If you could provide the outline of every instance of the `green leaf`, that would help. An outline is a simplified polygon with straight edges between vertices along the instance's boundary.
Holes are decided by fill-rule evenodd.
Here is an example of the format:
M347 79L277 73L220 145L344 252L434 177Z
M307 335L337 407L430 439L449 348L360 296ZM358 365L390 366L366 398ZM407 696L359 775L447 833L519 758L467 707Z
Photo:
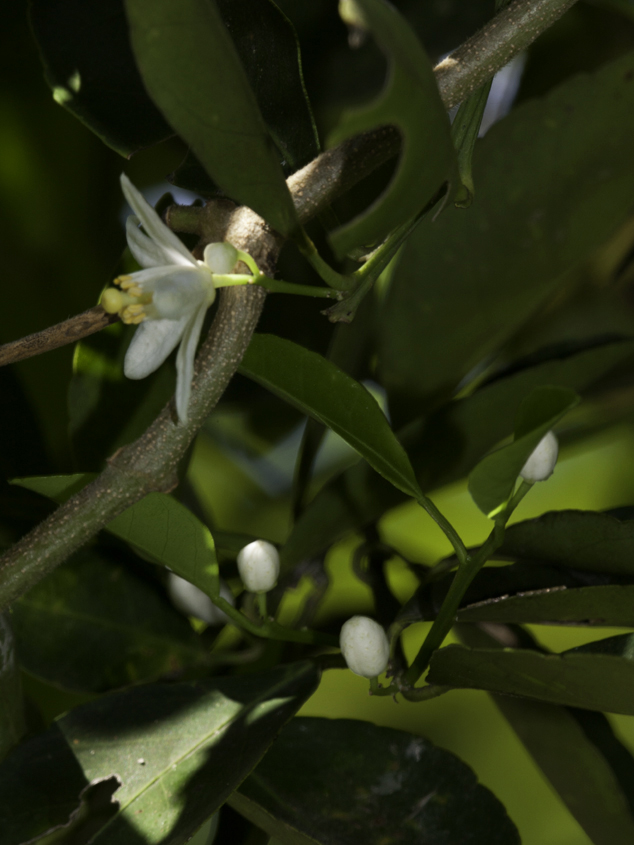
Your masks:
M239 367L241 372L336 432L360 454L379 473L400 490L415 498L421 495L407 454L396 438L378 404L365 387L320 355L292 342L276 336L255 334Z
M566 412L579 403L579 397L574 391L557 387L541 387L535 389L521 404L516 418L514 442L500 449L488 456L478 464L469 477L469 491L476 504L486 515L490 515L499 509L512 495L519 473L529 457L546 433L551 430Z
M275 744L253 773L229 799L229 804L276 839L289 845L357 845L360 841L372 845L388 842L434 845L451 842L467 842L503 845L520 842L518 833L501 804L490 791L478 783L471 769L452 754L436 747L422 737L360 721L307 718L295 718L281 733Z
M72 562L61 566L14 604L12 618L22 666L31 674L68 689L98 692L170 675L178 675L187 667L205 666L207 652L189 624L156 588L133 574L125 567L106 560L93 552L86 552Z
M170 124L189 145L213 180L233 199L252 208L282 234L289 235L296 229L297 221L294 205L286 184L275 146L270 136L233 43L215 4L204 0L179 0L177 14L171 0L126 0L132 46L147 90Z
M42 494L61 504L84 487L87 483L97 477L97 473L78 473L66 475L32 476L34 477L12 479L11 483Z
M385 86L378 98L365 107L344 113L341 123L330 135L328 142L332 147L349 137L378 126L391 124L398 128L403 138L402 151L395 175L384 194L364 213L333 232L330 241L336 254L342 256L359 246L370 245L383 238L397 226L416 216L443 184L453 179L457 168L455 151L450 135L450 126L429 59L413 31L392 5L382 0L348 0L339 6L345 21L370 32L388 58L389 66Z
M281 727L313 692L320 676L312 663L302 662L261 674L187 684L148 685L105 696L71 711L44 733L19 746L0 767L0 816L3 820L3 845L18 845L67 822L70 814L78 807L81 790L99 779L117 778L121 784L111 799L117 803L116 814L105 820L90 840L95 845L136 845L140 840L179 845L219 808L264 754Z
M485 621L503 623L549 624L554 623L634 627L634 585L609 585L574 588L549 588L517 596L504 596L464 607L458 613L458 620L466 622Z
M620 520L609 514L590 511L565 510L546 513L538 518L517 523L507 529L499 554L518 559L544 560L556 566L566 566L584 571L596 572L634 576L634 520Z
M16 654L16 643L8 614L0 614L0 761L4 758L9 751L22 737L26 730L19 665Z
M493 700L569 810L595 845L626 845L634 840L634 759L615 736L607 719L603 714L575 708L568 708L509 696L493 695ZM460 637L470 646L491 645L499 648L500 644L481 629L464 625L460 627Z
M380 328L380 379L390 392L390 399L414 396L431 404L453 393L459 382L511 337L544 300L564 283L564 273L582 262L630 216L634 191L634 161L631 151L634 128L634 88L629 81L634 70L634 54L630 53L591 75L580 75L569 79L544 98L527 101L489 131L475 149L474 178L478 187L477 199L467 215L462 209L449 208L434 222L424 220L406 243L385 300Z
M618 364L632 356L634 344L629 342L601 344L595 348L527 367L486 385L468 398L450 402L429 416L417 420L400 432L424 493L461 478L473 468L483 455L510 432L520 403L531 390L541 385L550 384L585 391ZM374 473L365 464L358 464L337 477L317 494L295 525L281 554L290 564L319 553L346 532L368 523L405 500L403 494Z
M471 649L453 645L436 651L432 657L427 680L431 683L461 688L485 689L493 692L516 695L551 703L634 716L634 634L610 638L558 654L545 654L525 649Z
M47 80L53 91L53 97L100 137L105 143L126 157L141 149L158 143L174 133L146 92L129 45L127 22L121 0L91 0L90 4L77 0L58 0L53 4L44 0L33 0L29 5L31 25L40 50Z

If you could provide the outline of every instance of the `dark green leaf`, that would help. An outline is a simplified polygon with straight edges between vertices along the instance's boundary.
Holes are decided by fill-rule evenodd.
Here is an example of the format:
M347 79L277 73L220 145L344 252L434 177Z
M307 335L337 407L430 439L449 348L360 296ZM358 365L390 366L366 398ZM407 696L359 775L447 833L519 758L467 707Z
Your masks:
M257 335L253 337L240 367L241 372L332 429L364 457L373 468L400 490L415 498L421 495L406 453L396 438L378 404L365 387L320 355L290 341L271 335Z
M269 134L233 43L215 4L201 0L179 0L177 9L170 0L126 0L132 46L145 84L150 94L171 125L188 144L217 185L237 202L248 205L264 217L279 232L288 235L296 228L297 219L291 196L286 185L275 146Z
M631 634L612 638L558 654L542 654L536 651L517 649L468 649L461 646L449 646L434 653L427 678L430 683L466 688L484 689L494 692L516 695L551 703L634 716L634 664Z
M189 624L156 589L121 566L101 558L94 553L84 553L78 560L61 566L14 604L12 617L22 666L32 674L68 689L98 692L181 672L187 667L206 664L206 651Z
M634 760L625 747L617 740L606 717L601 713L560 706L500 695L493 695L493 700L577 821L596 845L626 845L634 840L634 821L632 814L634 795ZM459 629L461 639L471 646L501 646L480 628L463 625Z
M450 135L450 127L445 108L440 97L430 61L412 29L394 8L383 0L355 0L339 6L345 10L344 19L353 25L370 31L389 61L388 74L384 89L376 100L364 107L344 114L342 121L329 138L329 144L334 145L351 136L378 126L391 124L397 126L403 137L401 157L397 170L385 193L363 214L333 232L330 239L336 254L345 255L355 247L372 244L383 238L395 227L416 216L444 182L452 180L456 171L456 155Z
M517 523L507 528L500 554L511 557L544 561L556 566L564 566L586 571L634 576L634 520L620 520L608 514L591 511L564 510L547 513L538 518Z
M483 621L511 623L555 623L634 627L634 586L617 586L612 585L575 588L557 587L509 597L505 596L462 608L458 614L458 620L468 622Z
M174 133L146 92L129 46L128 31L122 0L57 0L54 4L43 0L32 0L30 7L31 22L54 98L97 134L103 141L122 155L128 156L142 148L155 144Z
M0 618L0 761L4 758L10 749L20 740L26 729L18 660L16 656L16 644L8 615L1 613Z
M497 510L510 498L521 470L529 457L546 433L551 430L566 412L578 404L579 398L575 392L565 388L544 386L536 389L521 403L515 425L515 437L513 442L488 456L476 466L469 478L469 492L477 505L487 516Z
M392 396L413 395L431 402L452 393L462 378L502 345L562 281L562 274L585 259L623 223L631 211L634 188L634 161L631 150L634 127L634 54L628 54L592 75L577 76L567 81L543 99L527 101L494 127L475 149L474 176L478 186L477 200L468 212L449 207L435 222L424 220L406 244L385 301L381 324L380 373Z
M373 845L389 842L435 845L471 842L478 845L502 845L520 842L518 833L499 801L477 781L472 771L456 757L419 736L359 721L296 718L283 730L275 744L253 773L229 799L229 804L278 840L289 845L357 845L361 842Z
M149 685L106 696L80 707L58 720L48 731L19 746L0 768L0 816L3 820L3 845L18 845L68 821L69 815L78 807L80 791L95 780L116 777L121 783L111 800L118 803L117 814L105 822L91 841L96 845L140 845L148 840L166 845L180 845L226 800L266 751L280 728L312 693L318 682L318 672L312 663L298 663L263 674L189 684Z

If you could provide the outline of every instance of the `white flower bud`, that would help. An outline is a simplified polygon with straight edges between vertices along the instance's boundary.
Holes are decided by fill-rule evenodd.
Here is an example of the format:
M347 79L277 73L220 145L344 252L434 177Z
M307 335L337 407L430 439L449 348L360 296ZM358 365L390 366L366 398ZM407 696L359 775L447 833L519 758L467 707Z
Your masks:
M549 478L553 472L558 456L558 442L556 437L551 430L541 440L528 459L520 472L520 476L526 481L533 483L534 482L543 481Z
M237 556L237 564L240 576L246 589L251 592L258 593L267 592L273 588L277 582L280 569L280 561L278 551L272 544L262 540L257 540L244 547Z
M383 627L369 617L361 616L354 616L344 623L341 629L340 638L340 648L348 666L355 674L368 678L375 678L386 669L389 658L389 642Z
M211 626L225 625L229 620L226 614L216 606L206 594L192 583L170 571L168 575L167 587L170 598L175 607L186 615L196 617ZM234 602L233 595L225 583L220 584L220 595L233 606Z

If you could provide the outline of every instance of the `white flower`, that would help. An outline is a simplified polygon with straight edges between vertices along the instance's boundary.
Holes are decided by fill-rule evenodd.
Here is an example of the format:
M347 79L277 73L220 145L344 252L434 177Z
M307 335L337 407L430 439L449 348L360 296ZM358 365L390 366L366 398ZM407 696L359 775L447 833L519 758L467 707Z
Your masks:
M549 431L542 439L531 454L520 472L520 476L526 481L532 483L548 479L552 474L558 458L558 442L556 437L552 431Z
M240 576L246 589L251 592L258 593L267 592L275 586L279 575L280 567L280 561L278 551L272 544L262 540L257 540L244 547L237 556L237 564Z
M388 638L382 626L370 618L363 616L354 616L343 624L340 634L340 648L348 666L355 674L368 678L374 678L381 674L387 667L390 651Z
M121 186L126 199L136 215L128 217L126 225L127 242L131 253L143 269L115 280L116 288L107 288L102 297L101 304L108 313L118 313L124 323L139 324L125 357L124 373L130 379L142 379L157 369L180 342L176 363L177 374L176 405L179 421L186 422L190 395L195 353L206 311L215 299L214 274L230 274L238 260L237 250L228 243L212 243L205 248L203 261L197 260L179 239L164 223L126 176L121 174Z

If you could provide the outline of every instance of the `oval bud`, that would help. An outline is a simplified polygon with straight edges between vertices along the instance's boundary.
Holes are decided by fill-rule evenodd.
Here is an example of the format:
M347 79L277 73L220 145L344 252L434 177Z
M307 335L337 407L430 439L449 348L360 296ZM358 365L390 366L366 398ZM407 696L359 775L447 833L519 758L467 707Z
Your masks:
M273 588L277 582L280 569L280 561L278 551L272 544L262 540L257 540L244 547L237 556L237 564L240 576L246 589L251 592L258 593L267 592Z
M557 461L558 453L558 442L556 437L551 430L541 440L528 459L520 472L520 476L526 481L532 483L546 480L552 474Z
M196 617L211 626L225 625L229 620L226 614L213 603L209 596L193 584L185 579L170 571L168 575L167 587L170 598L175 607L188 616ZM229 604L234 605L234 598L226 584L220 583L220 594Z
M382 626L370 618L363 616L353 616L342 626L340 636L340 648L348 666L355 674L368 678L374 678L381 674L387 667L390 651L388 638Z
M238 260L238 256L236 248L228 242L215 242L207 245L203 254L205 263L213 273L224 275L232 273Z

